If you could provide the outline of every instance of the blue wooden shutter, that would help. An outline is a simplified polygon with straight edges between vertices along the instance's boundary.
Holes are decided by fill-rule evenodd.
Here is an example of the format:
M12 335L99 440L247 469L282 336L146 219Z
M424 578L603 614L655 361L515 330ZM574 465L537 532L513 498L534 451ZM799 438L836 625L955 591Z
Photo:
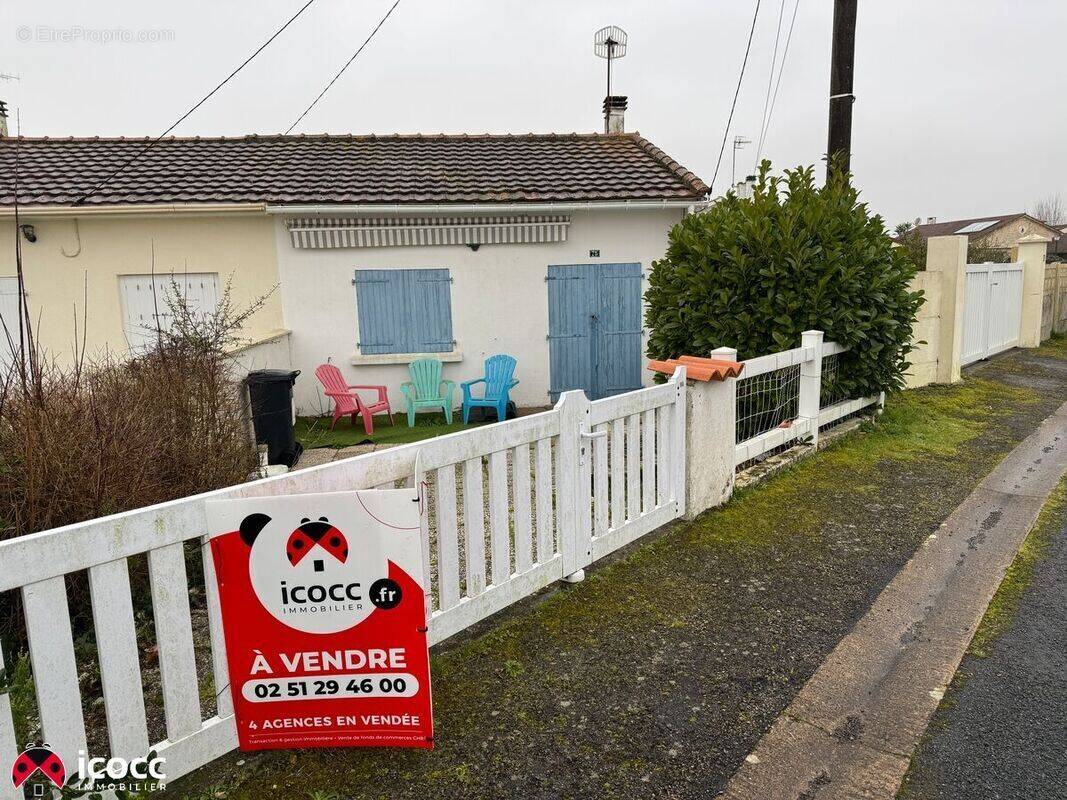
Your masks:
M550 391L551 402L555 402L561 392L582 388L590 398L594 396L593 342L591 313L594 307L595 287L594 266L580 265L576 266L549 266L547 277L549 315Z
M450 352L453 348L449 269L401 269L397 270L357 270L354 279L356 289L359 325L359 349L362 354L415 353Z
M408 290L413 352L426 353L450 352L454 347L450 304L450 276L447 269L405 270Z
M596 368L596 397L605 397L641 388L642 355L642 271L639 263L598 264L598 274Z
M408 328L402 271L386 270L356 270L355 279L359 326L359 350L364 355L409 352L405 338Z

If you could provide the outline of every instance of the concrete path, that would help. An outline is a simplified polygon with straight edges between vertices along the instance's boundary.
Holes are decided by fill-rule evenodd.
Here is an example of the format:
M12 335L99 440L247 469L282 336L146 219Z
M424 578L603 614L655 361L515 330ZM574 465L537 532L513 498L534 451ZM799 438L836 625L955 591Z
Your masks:
M989 602L1047 498L1067 469L1067 407L1065 403L996 467L886 587L872 607L828 657L735 773L721 796L733 800L817 800L823 798L892 798L896 793L914 749L946 689Z
M1014 611L1003 610L993 624L992 642L984 639L978 648L973 643L913 759L899 800L970 800L974 798L1000 798L1004 800L1053 800L1067 795L1067 614L1067 503L1058 492L1059 502L1050 502L1012 570L1016 582L1007 591L1020 594Z

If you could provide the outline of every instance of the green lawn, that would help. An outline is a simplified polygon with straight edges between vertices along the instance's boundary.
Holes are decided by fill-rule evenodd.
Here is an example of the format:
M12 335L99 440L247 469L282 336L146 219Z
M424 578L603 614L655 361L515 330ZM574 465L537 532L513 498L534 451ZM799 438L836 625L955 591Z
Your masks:
M395 425L390 427L387 416L381 415L374 417L374 434L368 437L364 432L361 418L354 427L348 418L339 420L334 430L330 431L330 417L298 417L295 429L296 438L307 449L326 447L340 448L371 442L378 444L402 444L456 432L483 424L474 422L464 426L458 409L453 416L453 424L446 424L442 412L416 414L415 427L408 427L406 414L394 412Z

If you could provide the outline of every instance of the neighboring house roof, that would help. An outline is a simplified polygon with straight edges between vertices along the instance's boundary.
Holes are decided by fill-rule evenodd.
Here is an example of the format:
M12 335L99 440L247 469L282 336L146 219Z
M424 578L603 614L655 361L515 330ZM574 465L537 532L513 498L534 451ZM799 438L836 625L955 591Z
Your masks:
M1050 236L1058 236L1060 231L1025 213L1017 213L1003 215L921 224L912 229L924 239L934 236L963 235L974 237L984 236L1020 219L1026 218L1037 224L1047 228Z
M233 138L170 138L161 140L84 202L84 206L124 204L185 203L349 204L509 203L632 200L700 200L709 190L703 182L637 133L618 134L253 136ZM12 206L15 156L19 153L19 205L70 205L144 150L150 140L117 138L4 138L0 140L0 205Z

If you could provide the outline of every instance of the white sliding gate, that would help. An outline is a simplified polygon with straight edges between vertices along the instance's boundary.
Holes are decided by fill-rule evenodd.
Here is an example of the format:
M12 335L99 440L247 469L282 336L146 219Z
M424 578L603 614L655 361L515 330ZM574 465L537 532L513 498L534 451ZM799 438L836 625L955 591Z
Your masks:
M591 402L579 391L565 392L553 410L187 498L0 542L0 595L21 590L37 706L44 736L71 769L87 744L86 709L99 709L98 697L82 696L67 593L67 576L87 572L109 750L91 756L143 757L152 741L149 720L162 720L166 737L151 747L166 760L167 780L175 779L237 747L215 578L207 536L204 500L379 488L426 483L431 518L423 534L423 555L431 615L429 640L432 645L573 572L684 513L686 373L680 367L668 383ZM146 645L136 623L128 560L147 556L155 639L162 682L162 703L147 702L139 655ZM9 695L0 691L0 765L11 765L21 743L16 741ZM190 604L187 564L202 563L208 630L199 638L195 626L206 614ZM195 658L194 639L210 639L211 670L202 675ZM203 707L201 687L214 687L217 710ZM22 795L0 778L0 799L11 800Z
M1001 264L967 264L964 291L964 324L961 363L965 365L1014 347L1018 344L1021 319L1023 280L1023 263Z

